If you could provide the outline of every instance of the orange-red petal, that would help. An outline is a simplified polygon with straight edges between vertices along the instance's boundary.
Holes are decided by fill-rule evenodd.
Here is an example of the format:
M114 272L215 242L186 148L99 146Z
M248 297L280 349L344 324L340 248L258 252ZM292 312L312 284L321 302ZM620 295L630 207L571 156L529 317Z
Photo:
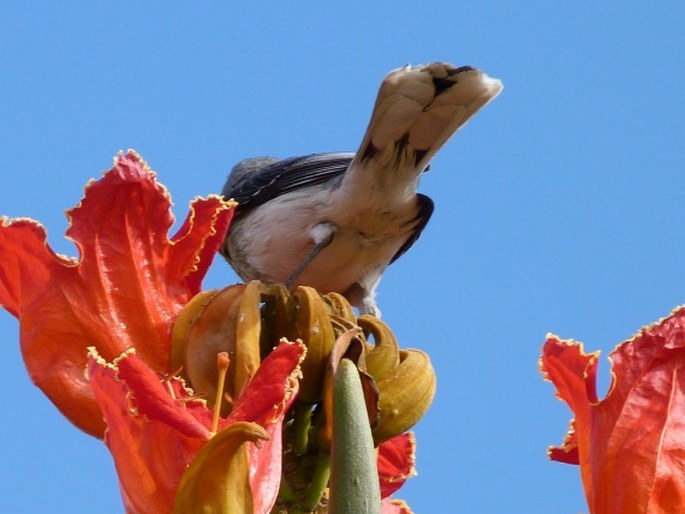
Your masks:
M386 498L382 500L381 506L381 510L382 514L413 514L413 511L409 507L406 502L402 500Z
M401 487L407 479L416 475L415 462L415 454L416 444L414 436L412 432L408 432L403 434L396 436L380 444L378 448L378 472L380 481L381 493L381 498L387 498Z
M101 412L83 375L86 362L86 347L95 346L104 358L111 360L130 347L136 347L139 355L156 371L167 372L169 367L169 334L172 321L181 308L195 293L226 231L233 212L233 205L217 197L195 200L179 233L170 240L167 234L173 223L170 198L165 188L156 182L154 174L137 154L131 152L117 156L114 167L99 180L88 184L81 204L67 213L71 223L66 235L79 247L79 260L55 254L48 246L45 229L35 221L25 219L3 220L0 229L0 303L20 320L20 334L23 356L31 377L67 418L84 431L100 437L104 429Z
M250 468L250 482L253 494L254 512L258 514L266 514L270 512L277 498L280 484L282 459L282 432L284 416L292 404L299 389L299 381L301 377L300 365L304 359L306 352L305 346L299 342L293 343L282 341L262 362L252 380L239 399L226 423L242 421L255 421L265 428L269 436L268 440L262 442L260 446L248 445Z
M540 367L546 379L554 383L557 389L557 397L565 401L574 413L575 418L562 446L549 449L548 453L550 457L566 462L581 464L581 474L586 493L592 486L589 463L590 433L586 428L591 425L592 407L597 401L596 390L596 376L599 352L588 354L584 352L582 345L570 340L562 340L550 334L543 348Z
M596 354L586 355L578 344L550 337L543 347L542 370L557 388L558 395L569 404L575 414L574 435L565 444L571 449L576 448L591 514L673 513L685 510L685 372L685 307L681 307L659 322L643 329L631 339L619 345L609 356L612 363L612 383L605 399L597 401L594 392Z
M179 378L161 380L133 350L128 351L109 365L92 350L88 365L88 375L108 425L105 441L113 455L119 476L124 501L129 513L171 512L180 478L211 437L212 414L203 401L193 398ZM296 397L300 374L299 365L304 358L305 348L302 344L281 342L264 360L246 390L237 401L232 416L221 421L221 431L239 422L255 422L262 426L269 438L258 445L247 444L249 481L256 514L267 514L277 498L281 474L281 434L284 415Z
M139 403L143 405L143 412L152 401L151 397L144 400L144 391L152 391L152 398L159 398L162 385L153 372L133 380L139 387L141 382L152 378L147 385L132 394L129 385L119 375L119 366L126 362L133 363L133 367L142 368L147 367L135 354L128 352L116 361L116 365L108 365L93 352L89 358L88 371L91 383L108 425L105 441L113 456L119 478L122 497L129 513L162 513L171 511L180 478L209 437L192 437L183 432L189 432L190 421L183 418L188 405L201 401L189 399L187 393L176 400L177 410L170 414L165 420L161 415L156 419L152 419L140 412L138 408ZM195 429L202 435L202 426ZM129 370L129 380L133 373Z

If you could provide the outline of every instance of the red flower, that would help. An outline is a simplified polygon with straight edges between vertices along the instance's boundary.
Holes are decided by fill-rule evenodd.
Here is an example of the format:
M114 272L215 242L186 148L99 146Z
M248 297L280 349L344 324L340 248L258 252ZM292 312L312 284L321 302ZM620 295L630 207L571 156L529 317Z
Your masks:
M411 514L411 510L405 502L401 500L390 499L389 496L403 486L406 480L416 474L415 465L415 451L416 445L414 434L410 432L393 437L378 446L378 470L380 482L383 514Z
M300 344L282 343L265 358L246 390L241 394L228 418L220 420L217 435L212 434L212 413L203 401L193 397L180 378L161 379L131 350L108 365L92 351L88 364L89 376L96 398L102 407L108 427L104 440L115 459L125 505L129 513L164 513L172 511L181 479L185 472L188 476L179 494L199 509L201 502L220 502L230 493L234 493L231 501L242 501L240 512L268 513L275 502L281 477L281 433L283 418L297 392L300 374L299 365L304 357L304 347ZM238 428L238 436L245 435L245 421L257 423L266 430L255 432L262 441L259 448L248 444L248 459L231 467L229 463L240 459L241 445L221 445L223 439L234 437L230 430ZM220 460L224 473L198 458L206 445L208 451L204 454ZM219 480L223 495L211 489L213 480ZM224 507L226 512L238 511L235 503L232 508Z
M381 486L381 497L385 498L388 497L400 488L406 480L416 474L415 465L415 451L416 445L413 433L409 432L400 435L390 439L378 446L378 469Z
M48 245L44 227L32 220L0 218L0 304L20 320L21 347L29 375L67 418L84 431L101 438L105 427L101 411L83 374L86 363L86 347L93 345L104 358L111 360L133 346L138 354L155 372L169 372L169 331L176 314L200 288L200 284L217 249L224 237L233 212L233 205L217 196L195 200L183 225L171 239L166 238L174 220L169 210L171 202L166 189L155 181L155 175L135 152L117 155L114 166L101 180L88 184L82 204L67 212L71 224L66 235L76 243L80 256L79 260L55 254Z
M549 456L554 460L580 465L585 494L592 514L669 514L685 511L685 307L679 307L668 317L653 325L644 328L633 338L620 344L610 355L612 366L612 381L609 391L602 401L596 397L596 372L599 353L585 354L581 344L549 336L543 347L541 369L547 379L555 385L559 398L567 402L576 416L562 447L549 448Z
M173 223L168 194L138 155L131 152L117 156L114 167L100 180L88 184L82 204L68 212L70 223L67 235L79 248L79 260L58 255L48 247L45 229L34 220L2 218L0 229L0 303L19 319L22 352L30 376L68 419L86 432L105 439L117 466L124 503L129 513L204 512L270 512L276 500L281 480L283 421L297 393L305 349L302 344L281 343L261 361L259 329L261 285L233 286L250 292L237 334L233 375L239 370L243 379L229 391L236 399L226 420L214 415L180 378L171 377L171 328L181 310L200 290L200 283L225 235L235 206L217 196L195 200L184 224L170 240L166 235ZM378 467L384 513L411 513L405 503L387 498L414 474L414 438L409 433L386 440L378 449ZM196 314L215 322L205 309L207 299L214 295L198 295L177 326L181 332L194 326L195 342L208 340L208 346L188 352L182 337L173 339L195 386L208 392L217 370L202 359L214 356L213 331L193 322ZM227 328L224 311L219 311L217 330Z

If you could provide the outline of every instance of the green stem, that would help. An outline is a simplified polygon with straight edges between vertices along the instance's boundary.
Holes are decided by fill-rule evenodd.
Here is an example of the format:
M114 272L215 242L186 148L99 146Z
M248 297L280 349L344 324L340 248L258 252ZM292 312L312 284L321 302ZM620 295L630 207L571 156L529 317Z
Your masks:
M294 427L294 449L295 455L299 456L303 455L307 452L309 443L309 431L311 426L312 410L312 406L309 404L302 404L298 403L295 410Z
M288 503L294 501L296 495L289 483L283 478L282 478L280 483L278 495L278 502L283 502Z
M306 512L312 512L318 505L321 499L324 490L327 486L329 482L330 472L330 455L328 452L320 451L318 452L314 473L312 477L310 485L302 501L302 505Z
M331 472L329 514L381 514L380 490L375 451L360 379L356 366L349 359L343 359L338 366L333 389L333 433L331 449Z

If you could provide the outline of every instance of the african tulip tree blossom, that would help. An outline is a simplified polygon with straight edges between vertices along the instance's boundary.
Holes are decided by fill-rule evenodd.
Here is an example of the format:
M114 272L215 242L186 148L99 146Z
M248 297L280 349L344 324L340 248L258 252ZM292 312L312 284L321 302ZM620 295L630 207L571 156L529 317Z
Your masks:
M282 342L263 361L249 385L234 404L231 414L225 419L219 417L216 437L213 433L213 414L204 401L195 397L180 378L166 377L161 380L131 349L109 365L92 350L88 364L88 373L97 401L101 404L108 427L104 440L113 455L119 476L123 497L129 513L153 514L171 512L177 497L179 483L204 446L230 428L241 422L254 422L265 429L260 446L248 445L248 458L244 465L237 464L228 478L212 467L201 467L189 480L200 482L200 486L191 489L189 501L196 505L213 498L194 498L192 491L211 490L207 485L214 478L221 478L223 486L245 501L249 512L268 513L276 500L281 474L281 436L283 419L297 392L300 374L299 366L305 354L304 345ZM227 463L239 458L239 445L231 451L218 452L222 462Z
M585 353L581 344L550 335L543 347L541 369L547 379L555 385L558 397L567 403L576 416L562 447L549 448L550 459L579 465L586 496L591 514L671 514L685 511L685 307L679 307L668 317L643 329L631 339L618 345L610 355L612 366L612 382L605 398L599 401L596 390L596 375L599 352Z
M434 390L434 374L427 357L417 350L400 350L389 329L379 321L355 317L349 304L336 297L323 300L316 291L295 291L295 304L284 286L253 283L200 292L201 282L228 228L235 204L216 196L195 199L181 229L169 239L167 234L173 222L169 195L137 153L131 152L116 157L114 166L102 179L88 183L83 201L68 213L70 224L66 235L78 246L79 259L63 257L50 250L45 229L34 220L0 218L0 304L19 319L22 353L30 376L68 419L87 433L104 438L117 467L126 512L152 514L189 511L267 513L273 506L298 509L308 497L325 513L327 477L305 499L293 494L289 484L311 483L310 461L330 452L331 441L322 436L326 415L317 415L320 431L308 425L320 407L332 344L351 328L369 356L368 369L375 374L384 412L376 431L378 477L384 514L409 514L406 503L388 498L414 473L414 436L406 432L429 406ZM403 390L406 375L424 378L417 392ZM294 334L305 343L289 343L278 338ZM366 339L362 330L374 335L374 346ZM284 469L294 459L304 465ZM309 457L294 450L293 439ZM408 401L404 393L415 393L416 401ZM206 398L217 404L211 411ZM188 382L177 376L181 368ZM392 402L393 393L404 402Z
M71 422L92 435L102 437L105 426L100 408L84 375L88 346L94 346L105 359L112 360L132 346L154 371L169 373L169 332L175 316L196 293L217 249L223 240L232 216L234 204L215 196L193 201L185 222L171 240L166 236L174 221L170 210L171 201L166 189L155 181L155 175L135 152L117 155L114 167L99 180L89 182L82 203L66 213L71 222L66 235L79 247L79 260L58 255L49 248L45 228L34 220L0 218L0 304L19 319L22 354L31 378Z

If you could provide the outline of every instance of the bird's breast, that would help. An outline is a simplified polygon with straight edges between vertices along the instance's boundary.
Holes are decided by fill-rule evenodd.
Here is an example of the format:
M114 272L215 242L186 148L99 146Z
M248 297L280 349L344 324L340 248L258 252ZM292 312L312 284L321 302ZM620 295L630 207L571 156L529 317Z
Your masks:
M331 241L312 261L304 270L295 284L311 286L322 292L343 292L368 275L377 274L384 269L413 230L416 207L412 205L393 208L382 203L370 204L363 208L337 203L331 195L321 194L315 195L311 194L283 201L269 202L250 212L232 225L228 235L229 251L232 263L244 280L258 279L270 282L285 282L311 252L314 247L314 227L325 222L335 226L335 233Z

